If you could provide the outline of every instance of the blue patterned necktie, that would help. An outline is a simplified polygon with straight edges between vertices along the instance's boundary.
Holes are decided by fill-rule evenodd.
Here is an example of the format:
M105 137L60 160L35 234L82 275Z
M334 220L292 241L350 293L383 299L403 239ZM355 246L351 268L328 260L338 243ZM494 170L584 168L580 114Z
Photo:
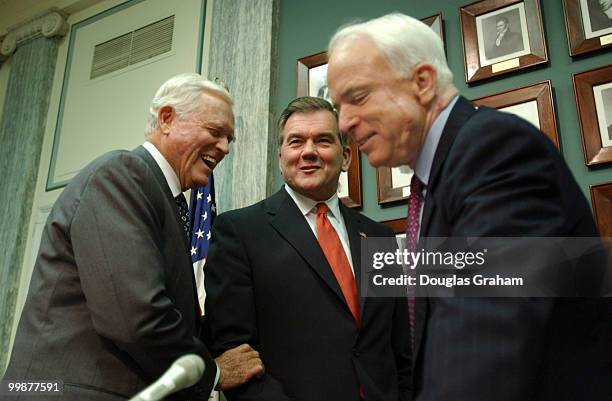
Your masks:
M189 215L189 211L186 199L184 195L181 193L174 198L176 202L179 210L180 217L187 241L188 247L190 243L190 230Z

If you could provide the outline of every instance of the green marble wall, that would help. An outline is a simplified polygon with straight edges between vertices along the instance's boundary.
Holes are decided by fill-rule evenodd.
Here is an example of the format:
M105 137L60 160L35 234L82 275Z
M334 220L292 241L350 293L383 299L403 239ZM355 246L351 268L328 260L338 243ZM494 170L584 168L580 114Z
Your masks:
M51 89L54 75L58 46L56 40L40 37L20 46L11 57L11 67L0 125L0 207L0 323L0 372L4 371L7 360L23 259L27 238L27 233L34 195Z
M234 99L234 111L236 119L236 142L231 145L230 153L215 170L215 183L218 207L220 212L250 205L266 197L270 192L274 182L275 139L274 120L271 110L273 103L270 90L275 86L276 62L275 52L276 44L278 11L278 0L254 0L246 1L224 0L215 0L213 4L208 76L212 78L218 77L226 83Z

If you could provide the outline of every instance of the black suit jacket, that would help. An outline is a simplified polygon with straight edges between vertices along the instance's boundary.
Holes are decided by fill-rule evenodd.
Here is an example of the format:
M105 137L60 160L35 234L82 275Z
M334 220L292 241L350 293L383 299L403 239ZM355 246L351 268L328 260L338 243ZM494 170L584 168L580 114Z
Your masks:
M225 394L229 400L243 400L358 401L360 385L367 400L407 400L409 396L409 381L410 362L406 299L360 298L362 326L358 330L329 265L311 229L295 203L285 190L281 189L274 196L249 207L221 214L214 223L211 246L205 267L206 317L212 337L213 355L245 342L259 351L267 374ZM392 236L390 229L340 205L349 237L353 264L360 294L360 234L375 237Z
M612 308L607 300L591 299L417 298L415 346L415 400L511 400L604 400L612 394L612 367L610 353L612 346ZM475 110L467 99L460 97L452 110L441 137L434 159L423 210L421 237L503 237L507 236L574 237L597 237L591 213L583 195L557 150L545 135L526 122L512 115L483 107Z
M27 299L17 332L10 363L5 378L10 379L59 379L64 381L64 400L116 400L129 398L161 375L176 358L188 353L198 353L205 359L206 367L204 377L188 396L192 399L208 396L216 373L216 367L203 343L198 339L199 317L193 272L176 204L162 173L152 157L142 146L132 151L114 151L100 157L84 168L65 189L54 205L44 229Z

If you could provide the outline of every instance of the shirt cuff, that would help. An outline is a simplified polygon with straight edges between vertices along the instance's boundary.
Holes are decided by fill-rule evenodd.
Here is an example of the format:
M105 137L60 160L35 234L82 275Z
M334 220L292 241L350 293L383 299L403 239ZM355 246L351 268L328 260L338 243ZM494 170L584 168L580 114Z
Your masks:
M215 363L216 367L217 368L215 377L212 390L210 396L209 394L209 398L212 397L215 392L215 389L218 383L220 376L220 369L218 365L218 364Z

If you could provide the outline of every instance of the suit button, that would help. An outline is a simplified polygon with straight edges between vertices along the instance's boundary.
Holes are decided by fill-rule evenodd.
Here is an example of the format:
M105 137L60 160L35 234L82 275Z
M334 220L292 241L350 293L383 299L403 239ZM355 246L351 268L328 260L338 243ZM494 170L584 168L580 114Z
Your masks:
M358 350L354 349L353 351L353 355L357 358L359 358L361 354Z

